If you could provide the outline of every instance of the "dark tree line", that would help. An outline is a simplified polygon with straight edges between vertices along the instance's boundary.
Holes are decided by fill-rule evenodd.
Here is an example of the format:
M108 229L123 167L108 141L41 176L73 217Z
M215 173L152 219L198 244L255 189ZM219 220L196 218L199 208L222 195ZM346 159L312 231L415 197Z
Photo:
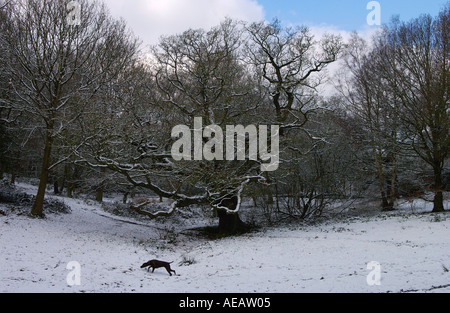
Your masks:
M449 56L450 5L446 5L436 18L425 15L407 22L400 22L397 18L374 40L371 47L358 36L352 38L347 52L346 65L353 75L341 90L348 102L353 113L364 122L370 147L373 151L384 209L392 209L396 196L396 183L401 155L410 149L419 158L430 166L433 172L434 212L444 211L443 198L443 181L444 167L449 155L450 148L449 125L449 93L450 63ZM385 168L388 163L389 169Z

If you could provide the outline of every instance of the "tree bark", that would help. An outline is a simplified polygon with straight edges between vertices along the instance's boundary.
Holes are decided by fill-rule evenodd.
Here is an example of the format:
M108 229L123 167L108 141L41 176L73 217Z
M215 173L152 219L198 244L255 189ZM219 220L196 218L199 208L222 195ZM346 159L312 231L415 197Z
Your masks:
M128 197L130 193L129 191L128 191L124 193L122 200L123 204L126 204L128 200Z
M11 171L11 175L10 184L13 185L14 185L16 180L16 171L14 169Z
M60 191L57 177L55 177L54 180L53 184L54 188L54 194L57 195L61 192Z
M396 188L397 182L397 156L394 152L390 158L390 161L392 165L391 179L388 186L388 190L389 194L388 199L389 197L389 203L392 209L394 208L396 197L397 199L397 186Z
M439 165L434 167L434 173L435 187L434 185L435 191L434 205L433 212L435 213L444 212L443 195L442 169Z
M102 203L103 201L103 189L104 191L103 183L97 187L96 192L96 200L97 202Z
M248 230L248 226L241 220L238 213L234 213L230 214L226 210L222 210L218 209L217 212L219 218L219 222L218 231L219 235L233 235L246 232ZM236 196L231 199L223 199L220 205L226 207L231 210L235 210L238 204L238 199Z
M393 202L392 205L389 202L388 197L386 192L385 181L385 177L383 169L381 152L377 151L379 150L375 148L373 148L373 152L375 160L375 163L377 170L379 182L379 186L381 195L382 205L382 211L391 211L393 208Z
M46 133L44 154L42 166L38 191L31 213L34 216L44 217L43 211L43 207L46 190L49 174L50 161L52 146L52 140L53 142L52 133L52 127L48 125Z

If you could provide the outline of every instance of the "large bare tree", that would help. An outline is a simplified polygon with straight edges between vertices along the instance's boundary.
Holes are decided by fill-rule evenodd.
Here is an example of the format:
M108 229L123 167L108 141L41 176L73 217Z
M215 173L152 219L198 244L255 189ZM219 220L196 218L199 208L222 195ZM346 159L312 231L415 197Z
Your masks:
M308 27L285 27L276 19L273 23L261 22L253 23L246 26L248 40L246 42L246 60L251 66L257 78L261 89L264 94L264 110L266 114L261 116L270 124L280 125L281 168L285 173L271 180L276 192L282 186L294 186L291 182L306 179L307 174L301 172L299 164L304 164L307 159L312 159L305 155L311 153L326 141L320 133L320 127L313 127L322 123L324 109L321 105L319 90L326 80L326 70L329 65L336 61L343 47L342 37L333 35L324 35L321 39L314 36ZM309 188L304 188L307 184L299 183L299 189L295 191L296 196L309 194L302 209L302 218L311 212L309 204L322 202L318 199L325 196L319 191L319 179L311 179L317 183L308 184ZM266 190L269 205L272 200L271 188Z
M171 199L174 203L165 211L151 212L145 204L133 207L136 211L152 218L171 215L178 209L192 205L204 205L214 208L219 218L219 232L224 233L240 232L244 226L239 217L242 193L246 186L252 182L265 179L260 175L260 160L235 161L197 159L193 160L174 160L171 151L176 138L172 138L172 129L180 124L193 128L196 120L203 124L196 130L203 135L208 125L220 126L224 131L227 125L247 125L255 123L258 118L257 108L260 102L258 89L245 65L240 59L241 40L239 23L227 19L220 25L209 30L189 30L179 35L164 37L158 45L152 48L147 66L139 66L129 71L132 82L116 94L111 101L118 104L120 109L103 122L110 126L96 126L102 135L88 141L78 156L94 167L103 167L123 175L131 185L149 190L163 198ZM201 135L202 145L209 141ZM185 147L184 153L191 153L191 149Z
M127 30L124 22L112 19L105 6L95 1L82 0L78 2L82 9L79 23L70 23L67 18L69 14L66 1L60 0L12 0L6 8L9 18L5 27L6 33L4 41L9 52L8 69L16 98L15 105L19 106L27 113L39 119L43 130L43 141L44 147L39 188L32 210L33 215L43 216L43 204L49 173L55 164L52 164L52 149L56 138L83 113L82 107L91 102L98 92L130 62L137 52L137 41Z
M284 27L276 20L269 24L265 22L253 23L246 27L249 38L247 45L248 62L253 65L261 79L261 84L266 90L274 112L274 120L283 130L294 129L302 129L308 120L308 116L317 108L318 87L324 82L326 67L337 60L338 56L342 49L342 38L334 35L326 35L318 40L306 26L294 28Z

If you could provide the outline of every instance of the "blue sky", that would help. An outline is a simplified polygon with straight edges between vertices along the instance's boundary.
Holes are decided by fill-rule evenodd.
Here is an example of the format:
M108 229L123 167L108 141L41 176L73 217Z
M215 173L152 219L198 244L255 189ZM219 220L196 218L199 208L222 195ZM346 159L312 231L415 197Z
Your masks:
M309 26L315 25L332 26L343 30L350 31L359 30L367 26L367 15L371 12L366 8L370 0L276 0L258 0L258 3L264 7L265 18L270 21L276 16L286 24L305 24ZM388 23L393 15L400 15L400 20L407 20L417 17L424 12L435 16L448 0L378 0L381 7L381 19L382 24Z
M367 17L370 12L367 8L367 4L372 0L104 0L115 16L124 18L139 37L147 44L157 44L160 36L180 33L190 28L202 28L207 29L217 25L227 17L250 22L265 20L270 21L277 17L286 25L305 25L316 31L334 31L347 34L353 31L364 32L369 35L378 26L368 26ZM381 8L381 24L388 23L393 15L400 15L401 20L408 20L418 16L423 13L429 13L435 17L448 0L378 0Z

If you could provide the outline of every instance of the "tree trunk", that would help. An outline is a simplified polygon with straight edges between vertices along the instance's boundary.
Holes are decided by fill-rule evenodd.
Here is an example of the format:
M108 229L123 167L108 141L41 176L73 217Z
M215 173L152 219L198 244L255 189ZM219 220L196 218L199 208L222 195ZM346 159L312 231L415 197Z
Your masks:
M222 210L218 209L217 212L219 218L219 222L218 231L219 235L232 235L246 232L248 230L248 226L241 220L238 213L229 214L226 210ZM235 210L237 206L238 202L238 197L234 197L231 199L223 199L220 205L226 207L231 210Z
M64 179L66 186L66 193L68 198L72 198L73 185L71 172L71 168L70 164L66 164L64 170Z
M382 211L385 212L392 211L393 209L393 204L390 203L387 196L386 195L384 191L381 193L382 199Z
M126 204L128 199L128 195L131 193L128 191L124 193L122 201L124 205L125 204Z
M11 170L11 175L10 184L14 185L18 176L18 174L20 175L21 164L20 157L20 155L21 152L19 150L13 159L12 159L10 168Z
M68 198L73 198L73 183L71 182L67 182L67 184L66 193Z
M103 201L103 189L104 191L103 181L102 184L97 187L96 194L96 200L97 202L102 203Z
M65 176L63 176L60 189L59 190L60 194L62 194L64 190L66 182L65 180Z
M57 195L60 193L59 185L58 183L58 179L56 178L54 178L53 187L54 185L54 194Z
M440 166L435 166L434 172L435 188L435 192L434 205L433 212L436 213L440 212L444 212L443 196L442 169Z
M377 170L378 177L382 203L382 211L390 211L393 209L393 205L390 204L386 193L385 182L385 177L383 169L381 151L380 153L378 149L374 148L373 147L373 152L375 161L375 165Z
M243 233L248 230L248 226L241 220L238 213L230 214L229 214L224 210L218 210L219 223L218 230L219 234L222 235L232 235L236 234Z
M389 158L390 163L392 167L390 180L388 180L387 185L388 194L389 204L392 210L394 208L396 197L397 199L397 186L396 188L397 182L397 156L395 152L393 152Z
M274 187L275 185L275 190L276 204L276 208L277 212L280 212L280 208L279 199L280 195L279 194L278 183L276 180Z
M10 184L13 185L14 185L16 180L16 171L14 170L11 171L11 175Z
M67 164L67 168L65 170L65 180L67 185L66 188L67 197L72 198L73 198L73 194L77 185L77 180L79 176L79 169L77 165L72 163L71 164Z
M47 127L45 142L45 146L44 153L43 162L41 171L40 180L38 191L31 213L32 215L42 217L44 216L43 211L43 207L46 190L49 174L50 161L52 145L52 127Z
M96 201L100 203L104 202L103 201L103 199L104 187L105 182L104 180L97 186L96 193ZM101 176L104 177L105 170L103 167L101 170Z

